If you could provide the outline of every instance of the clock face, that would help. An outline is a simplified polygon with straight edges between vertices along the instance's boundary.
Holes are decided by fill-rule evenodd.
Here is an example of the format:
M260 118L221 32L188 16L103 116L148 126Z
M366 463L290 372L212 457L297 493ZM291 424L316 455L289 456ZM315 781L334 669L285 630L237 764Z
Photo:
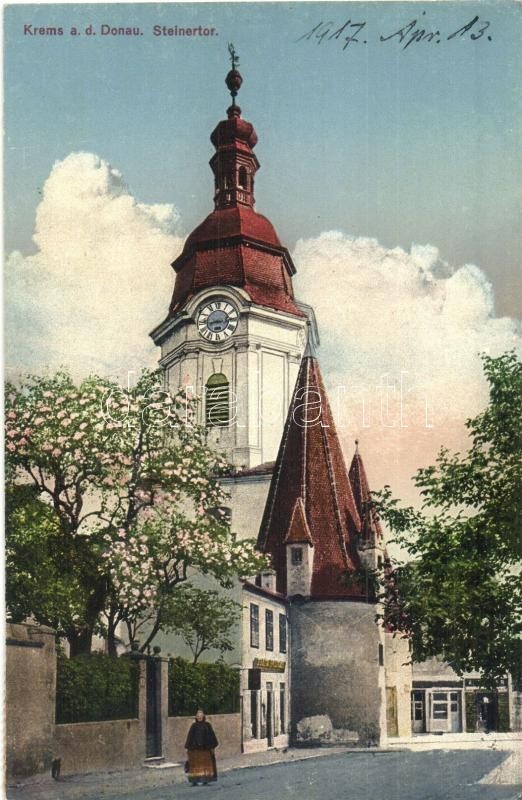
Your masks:
M204 305L199 312L197 320L197 325L199 333L205 340L212 342L222 342L234 333L237 327L239 319L238 312L232 304L225 300L212 300Z

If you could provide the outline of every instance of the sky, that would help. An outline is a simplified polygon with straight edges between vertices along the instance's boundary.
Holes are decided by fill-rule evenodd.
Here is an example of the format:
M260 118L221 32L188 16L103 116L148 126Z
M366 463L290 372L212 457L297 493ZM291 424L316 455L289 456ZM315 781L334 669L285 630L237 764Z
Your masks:
M224 78L228 69L227 42L235 42L244 81L238 101L259 135L255 207L270 218L297 263L296 294L316 308L320 326L322 367L333 397L343 397L336 410L348 453L362 433L374 483L390 482L407 494L407 480L420 463L428 463L441 443L464 446L463 419L481 409L487 396L478 353L520 348L520 312L521 110L521 13L516 3L313 3L52 5L6 7L4 22L5 140L6 358L7 374L67 364L76 372L133 370L157 358L147 334L165 315L174 281L169 264L180 251L184 238L212 208L211 132L229 104ZM185 38L153 35L154 25L215 28L215 36ZM391 411L383 424L381 376L394 386ZM141 36L102 36L102 25L139 27ZM358 390L372 409L369 429L356 409ZM39 26L63 27L64 36L30 35ZM407 410L401 422L397 401L402 373ZM438 33L407 44L418 29ZM347 31L359 41L346 44Z

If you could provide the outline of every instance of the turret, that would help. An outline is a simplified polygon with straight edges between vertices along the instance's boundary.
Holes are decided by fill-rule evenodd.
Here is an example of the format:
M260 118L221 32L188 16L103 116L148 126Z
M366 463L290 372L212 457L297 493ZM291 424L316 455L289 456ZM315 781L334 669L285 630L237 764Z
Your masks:
M302 499L298 498L295 503L288 532L285 539L286 551L287 579L287 595L290 597L298 595L305 597L310 597L313 571L314 551L312 537L307 522Z

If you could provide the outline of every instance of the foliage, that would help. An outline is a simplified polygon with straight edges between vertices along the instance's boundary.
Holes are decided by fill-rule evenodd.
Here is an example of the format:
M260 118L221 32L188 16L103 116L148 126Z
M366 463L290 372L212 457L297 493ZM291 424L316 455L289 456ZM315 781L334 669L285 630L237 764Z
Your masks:
M57 665L56 711L56 723L69 723L138 718L139 665L136 660L125 656L115 659L101 653L92 653L69 659L59 651Z
M484 412L466 422L470 438L470 448L464 455L441 448L435 465L418 471L414 480L423 498L422 511L400 507L387 487L377 498L376 507L394 533L396 541L407 550L412 560L397 567L386 587L385 601L388 623L399 630L409 630L413 635L413 657L418 661L439 655L459 673L477 669L483 676L484 685L494 685L507 671L517 675L522 663L522 591L519 569L522 541L520 536L522 513L522 362L511 352L497 358L483 356L484 368L490 389L489 403ZM396 586L399 586L401 602L397 603Z
M202 590L187 584L178 589L171 597L164 615L162 627L164 631L173 630L181 636L192 652L195 664L205 650L215 649L222 653L233 650L231 630L240 618L241 605L214 590Z
M106 631L112 644L117 622L125 622L132 642L141 624L149 627L142 649L148 646L161 626L164 609L175 587L195 569L211 574L226 586L234 575L256 574L264 563L252 541L239 541L230 529L223 508L225 498L218 479L228 467L223 458L207 447L206 430L194 423L194 405L181 391L173 395L164 386L161 372L143 372L134 387L125 392L111 380L91 375L78 386L64 371L50 377L29 376L18 388L8 383L6 394L6 469L9 489L28 481L49 509L47 530L54 529L52 547L47 548L57 569L66 561L73 566L78 589L77 613L60 621L73 653L89 651L93 632L105 614ZM10 567L16 573L19 564L13 560Z
M67 545L60 537L58 518L51 507L40 500L35 486L10 486L6 493L6 601L12 621L22 621L30 615L40 623L53 627L62 636L81 614L86 601L76 563L69 555Z
M192 664L183 658L178 657L170 660L168 673L169 677L169 716L176 716L193 715L199 707L209 714L230 713L239 711L239 671L221 662Z

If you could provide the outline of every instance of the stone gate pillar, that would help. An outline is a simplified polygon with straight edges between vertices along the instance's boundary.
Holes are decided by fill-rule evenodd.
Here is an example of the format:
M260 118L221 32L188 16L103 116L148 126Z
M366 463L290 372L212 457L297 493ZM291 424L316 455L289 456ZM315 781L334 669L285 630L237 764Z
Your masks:
M15 624L7 622L6 627L6 763L8 780L24 778L43 773L50 773L52 763L55 722L56 666L55 632L52 628L34 624Z

